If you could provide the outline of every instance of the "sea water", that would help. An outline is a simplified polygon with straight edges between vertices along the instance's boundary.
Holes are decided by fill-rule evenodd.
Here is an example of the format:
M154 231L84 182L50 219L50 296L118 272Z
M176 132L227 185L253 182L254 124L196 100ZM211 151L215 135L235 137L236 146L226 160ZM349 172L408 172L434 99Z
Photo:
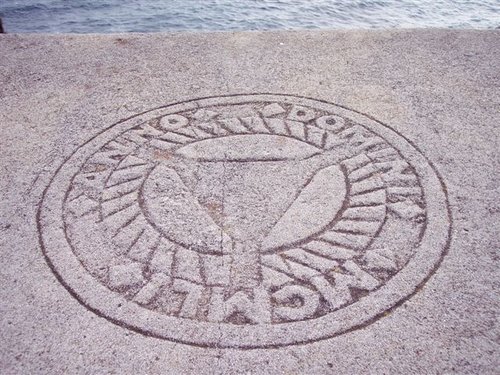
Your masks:
M480 0L476 1L454 0L354 0L350 1L328 0L126 0L0 0L0 14L7 32L80 33L139 32L201 30L247 30L341 28L412 28L416 27L467 28L485 29L500 28L500 0Z

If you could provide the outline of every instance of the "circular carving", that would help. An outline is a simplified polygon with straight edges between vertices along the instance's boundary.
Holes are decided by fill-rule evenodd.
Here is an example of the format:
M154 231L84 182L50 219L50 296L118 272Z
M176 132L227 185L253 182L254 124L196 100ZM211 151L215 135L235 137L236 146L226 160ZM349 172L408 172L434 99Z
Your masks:
M431 164L407 139L388 127L360 113L322 101L283 95L244 95L200 99L162 107L116 123L77 149L60 167L44 193L38 214L41 244L49 264L64 286L86 307L117 324L148 335L200 346L244 348L271 347L309 342L337 335L370 323L413 294L436 269L448 245L450 223L445 187Z

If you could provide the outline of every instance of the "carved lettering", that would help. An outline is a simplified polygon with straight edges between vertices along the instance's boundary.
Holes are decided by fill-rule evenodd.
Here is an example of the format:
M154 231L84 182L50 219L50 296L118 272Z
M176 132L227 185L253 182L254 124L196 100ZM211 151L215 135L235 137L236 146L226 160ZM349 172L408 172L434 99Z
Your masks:
M246 292L240 291L237 292L227 299L224 298L224 289L219 287L214 287L212 290L208 317L209 321L218 322L222 322L234 315L236 313L240 313L251 322L256 324L267 323L271 322L271 315L268 292L262 288L253 289L253 300L248 296Z
M274 310L275 317L286 321L307 319L313 316L319 305L319 295L315 292L307 288L297 285L289 285L283 287L272 295L273 299L275 300L277 305Z

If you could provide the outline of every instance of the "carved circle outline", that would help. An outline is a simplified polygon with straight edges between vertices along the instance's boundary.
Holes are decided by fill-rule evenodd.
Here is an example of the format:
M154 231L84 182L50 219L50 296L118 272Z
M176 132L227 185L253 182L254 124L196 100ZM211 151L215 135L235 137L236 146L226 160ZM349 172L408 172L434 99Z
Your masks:
M329 338L367 326L397 307L413 296L436 271L447 252L450 243L452 221L446 187L442 178L434 166L413 143L397 131L367 115L351 109L321 100L291 95L275 94L245 94L200 98L162 106L122 120L106 128L83 144L58 167L43 193L37 212L37 223L40 245L49 266L61 284L86 308L118 325L145 335L203 347L251 349L256 348L269 348L308 343ZM318 108L350 118L371 130L392 144L415 169L421 181L428 212L428 222L423 237L414 255L407 264L382 287L350 305L313 320L284 323L277 325L235 326L224 324L194 321L165 315L143 308L106 288L92 277L75 256L66 238L63 227L63 204L69 183L76 172L90 155L111 139L153 117L162 116L200 107L225 104L239 104L251 101L275 101Z

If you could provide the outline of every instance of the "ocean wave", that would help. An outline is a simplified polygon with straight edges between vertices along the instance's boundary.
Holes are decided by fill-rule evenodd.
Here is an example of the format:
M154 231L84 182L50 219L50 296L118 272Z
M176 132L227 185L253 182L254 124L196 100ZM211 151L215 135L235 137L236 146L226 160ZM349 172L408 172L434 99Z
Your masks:
M322 28L377 28L422 27L465 28L491 29L500 27L500 8L497 0L467 1L441 0L354 0L349 2L337 0L255 0L251 1L225 0L172 0L168 1L150 0L108 0L104 1L78 0L69 1L59 0L18 0L0 2L0 15L8 32L53 32L96 33L139 31L225 30L244 30Z

